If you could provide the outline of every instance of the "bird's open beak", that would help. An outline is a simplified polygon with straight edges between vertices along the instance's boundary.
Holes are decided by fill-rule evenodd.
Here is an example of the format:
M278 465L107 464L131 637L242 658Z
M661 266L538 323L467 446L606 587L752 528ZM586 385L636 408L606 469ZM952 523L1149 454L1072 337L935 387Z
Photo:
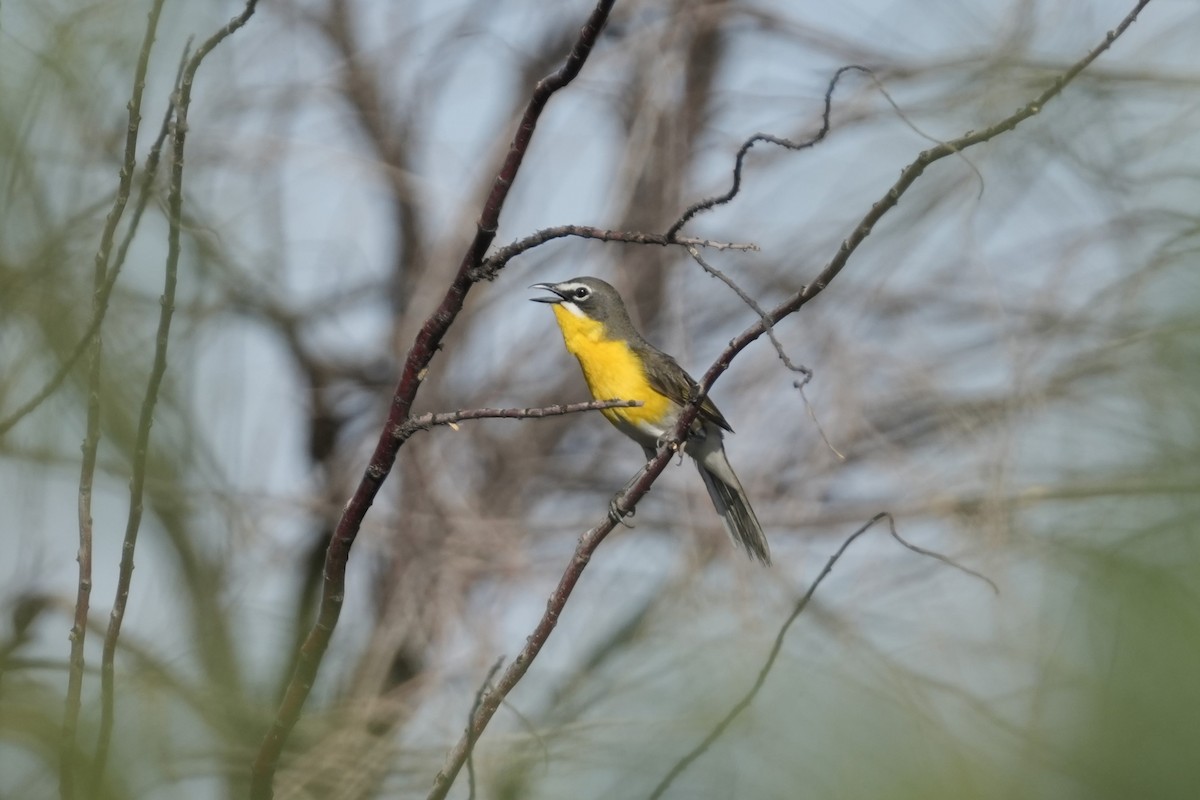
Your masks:
M553 293L553 296L545 296L530 298L532 302L550 303L552 304L559 303L566 299L564 294L559 290L555 284L545 283L537 283L528 288L535 289L541 289Z

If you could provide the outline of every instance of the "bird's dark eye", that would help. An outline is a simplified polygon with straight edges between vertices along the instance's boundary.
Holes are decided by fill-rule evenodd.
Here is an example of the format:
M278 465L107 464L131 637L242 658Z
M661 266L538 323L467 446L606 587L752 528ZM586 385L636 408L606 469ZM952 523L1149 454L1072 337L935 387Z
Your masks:
M581 286L576 288L573 293L574 298L578 300L585 300L591 293L589 289Z

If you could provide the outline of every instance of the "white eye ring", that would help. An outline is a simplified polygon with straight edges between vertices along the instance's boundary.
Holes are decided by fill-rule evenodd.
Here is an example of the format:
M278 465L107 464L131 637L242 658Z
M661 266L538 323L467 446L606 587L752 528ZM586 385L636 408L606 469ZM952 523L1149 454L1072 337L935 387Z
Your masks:
M573 297L578 300L585 300L591 293L587 287L580 286L573 290Z

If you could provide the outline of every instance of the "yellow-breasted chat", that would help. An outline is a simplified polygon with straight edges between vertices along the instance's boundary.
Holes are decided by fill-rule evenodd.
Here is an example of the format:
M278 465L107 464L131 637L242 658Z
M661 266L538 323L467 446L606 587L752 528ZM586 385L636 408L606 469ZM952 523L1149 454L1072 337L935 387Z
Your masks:
M674 358L651 345L637 332L615 287L595 277L579 277L559 283L539 283L530 288L547 290L551 295L530 299L551 304L568 351L578 359L593 399L641 401L642 406L603 409L601 413L620 431L643 447L647 459L654 457L660 438L672 432L682 408L694 394L696 383ZM743 487L729 463L723 448L723 435L733 430L709 398L705 398L690 432L684 449L694 460L715 507L732 539L765 565L770 563L769 546Z

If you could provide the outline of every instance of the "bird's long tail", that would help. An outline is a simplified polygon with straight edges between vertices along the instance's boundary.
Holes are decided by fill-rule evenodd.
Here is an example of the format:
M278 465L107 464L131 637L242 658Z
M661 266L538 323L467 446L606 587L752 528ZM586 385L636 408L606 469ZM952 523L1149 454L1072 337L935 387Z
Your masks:
M756 558L765 565L770 565L771 561L768 542L746 495L745 491L729 463L722 447L718 442L716 447L705 448L706 452L697 455L696 464L715 507L733 541L745 549L750 557Z

